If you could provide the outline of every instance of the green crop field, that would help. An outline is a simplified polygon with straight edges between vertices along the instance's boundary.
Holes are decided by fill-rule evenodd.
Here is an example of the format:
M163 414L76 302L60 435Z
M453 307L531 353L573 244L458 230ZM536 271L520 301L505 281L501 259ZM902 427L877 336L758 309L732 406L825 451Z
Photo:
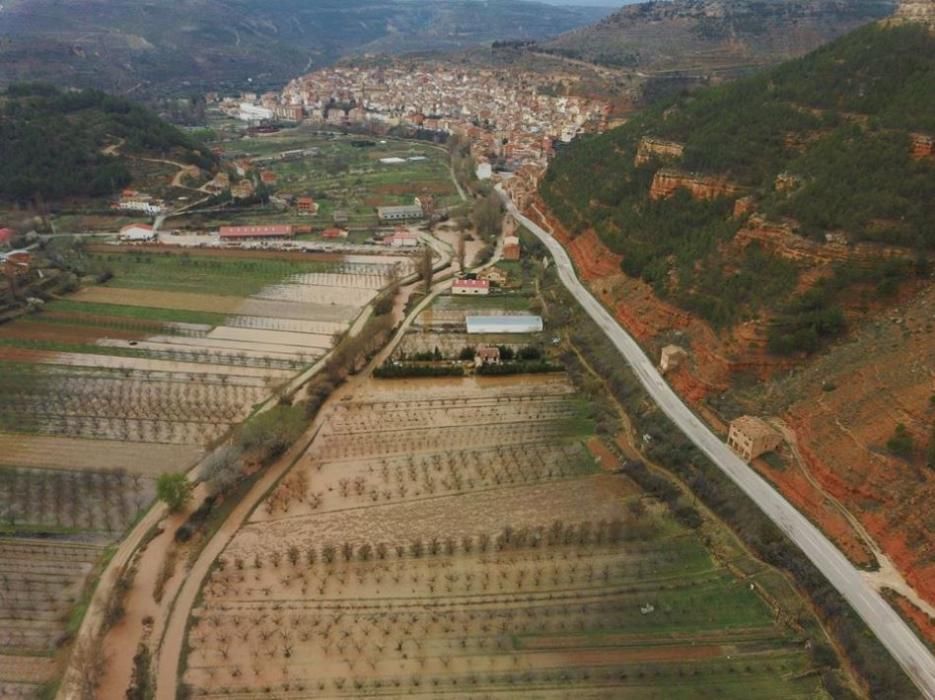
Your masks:
M346 211L351 225L369 227L377 225L375 207L384 205L411 204L415 196L433 195L438 206L455 205L460 201L450 175L447 153L443 147L406 141L372 139L355 136L323 135L291 131L284 135L241 139L224 145L230 158L250 154L258 166L273 171L279 179L273 190L281 194L309 195L315 198L320 207L318 217L310 221L330 221L336 209ZM310 150L311 154L285 160L274 157L283 152L298 149ZM383 158L400 158L405 162L386 164L379 161Z
M191 257L183 255L164 255L152 253L120 253L98 253L97 258L105 267L113 271L115 277L110 286L178 292L188 292L237 296L248 296L268 285L283 281L288 275L312 272L321 272L330 269L330 263L256 259L246 260L238 258L210 257Z

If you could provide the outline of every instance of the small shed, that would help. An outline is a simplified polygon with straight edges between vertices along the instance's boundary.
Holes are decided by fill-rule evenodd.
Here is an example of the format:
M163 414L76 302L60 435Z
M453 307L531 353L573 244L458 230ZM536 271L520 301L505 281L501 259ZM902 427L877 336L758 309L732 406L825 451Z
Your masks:
M474 360L475 367L479 367L490 364L500 364L501 358L499 348L494 346L487 346L481 345L476 348Z
M502 256L503 260L515 261L520 259L521 255L520 239L516 236L511 235L504 237Z
M683 363L687 359L688 355L686 351L680 346L674 344L665 346L661 352L660 363L659 368L661 373L666 374L670 369L675 369Z

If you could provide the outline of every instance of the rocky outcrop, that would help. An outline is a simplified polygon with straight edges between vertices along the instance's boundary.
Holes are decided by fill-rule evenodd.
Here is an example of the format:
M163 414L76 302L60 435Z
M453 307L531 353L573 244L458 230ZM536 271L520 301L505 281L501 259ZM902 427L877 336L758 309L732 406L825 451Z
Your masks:
M754 212L756 203L755 197L751 195L737 199L735 202L732 214L734 218L741 218Z
M920 160L935 158L935 139L932 135L921 133L910 133L911 145L911 149L910 154L913 159Z
M902 0L893 16L892 21L897 22L913 22L925 24L935 29L935 0Z
M791 173L784 172L777 175L774 182L774 189L778 192L787 192L798 188L801 184L801 178Z
M693 174L670 168L658 170L653 179L650 191L650 198L654 200L664 199L671 196L679 189L686 189L694 199L707 200L725 197L733 197L742 192L742 188L724 177Z
M682 157L684 149L684 145L678 142L644 136L641 139L638 145L634 163L637 167L643 165L655 158L661 160L677 160Z
M812 266L828 264L845 261L870 264L882 258L911 257L913 253L908 249L869 243L847 244L846 236L836 233L826 237L826 242L822 243L803 237L796 232L793 224L770 222L761 216L753 215L745 227L736 234L733 243L741 249L755 242L763 249L779 257Z

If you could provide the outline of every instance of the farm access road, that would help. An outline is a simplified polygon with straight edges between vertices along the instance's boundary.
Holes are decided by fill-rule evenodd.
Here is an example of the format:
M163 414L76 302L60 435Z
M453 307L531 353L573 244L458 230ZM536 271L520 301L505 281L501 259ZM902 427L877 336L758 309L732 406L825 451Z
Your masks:
M641 348L579 280L569 257L563 246L541 227L523 215L498 184L497 189L509 212L546 246L556 263L559 277L563 284L616 347L654 401L685 435L758 505L763 512L798 546L861 617L928 700L935 700L935 658L925 645L877 591L825 535L769 484L736 455L696 416L667 383Z

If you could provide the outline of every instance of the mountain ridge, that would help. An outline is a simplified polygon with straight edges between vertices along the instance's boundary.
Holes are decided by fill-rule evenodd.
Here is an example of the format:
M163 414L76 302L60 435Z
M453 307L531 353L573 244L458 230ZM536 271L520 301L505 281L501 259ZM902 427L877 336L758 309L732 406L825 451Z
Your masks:
M591 26L574 30L539 45L540 50L605 65L617 66L653 73L681 73L698 76L713 74L735 75L757 67L796 57L867 22L887 16L896 9L896 3L885 0L861 0L854 2L838 0L738 0L729 3L722 0L669 0L628 5Z
M277 87L296 75L354 52L449 49L506 38L540 39L595 20L610 11L591 8L566 8L521 0L494 2L457 1L425 5L397 0L325 0L312 3L301 0L180 0L171 4L130 0L74 0L65 4L51 0L15 0L0 11L0 85L21 81L41 80L62 85L144 95L190 93L214 90Z

